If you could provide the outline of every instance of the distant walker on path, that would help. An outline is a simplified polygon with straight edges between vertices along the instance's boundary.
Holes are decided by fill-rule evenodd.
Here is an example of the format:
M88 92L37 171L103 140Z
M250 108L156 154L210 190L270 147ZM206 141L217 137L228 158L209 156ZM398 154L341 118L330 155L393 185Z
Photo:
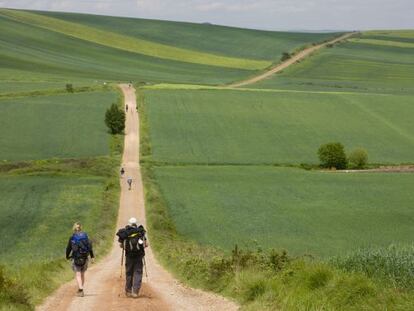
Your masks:
M127 181L129 187L128 190L131 190L132 184L132 179L133 178L129 177L128 176Z

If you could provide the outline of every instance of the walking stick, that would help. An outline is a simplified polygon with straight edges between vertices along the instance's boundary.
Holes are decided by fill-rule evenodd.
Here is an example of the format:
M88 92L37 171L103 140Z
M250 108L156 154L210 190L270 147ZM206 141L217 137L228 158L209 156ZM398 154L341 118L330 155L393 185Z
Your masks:
M144 254L143 261L144 265L145 275L147 279L148 282L147 266L146 265L145 255Z
M122 273L123 263L124 257L125 245L125 241L123 241L122 250L121 265L120 279L121 277L122 279Z

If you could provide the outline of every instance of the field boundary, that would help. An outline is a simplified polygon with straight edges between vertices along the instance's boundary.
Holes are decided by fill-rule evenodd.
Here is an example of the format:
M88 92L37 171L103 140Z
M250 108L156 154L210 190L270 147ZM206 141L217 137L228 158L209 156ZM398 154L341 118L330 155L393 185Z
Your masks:
M358 33L359 32L350 32L352 33L347 33L338 37L334 39L305 49L301 51L287 60L271 68L267 71L249 79L238 82L234 82L226 87L235 88L239 87L253 84L263 80L271 76L276 73L280 72L290 66L300 61L309 56L314 52L328 45L332 45L348 38Z

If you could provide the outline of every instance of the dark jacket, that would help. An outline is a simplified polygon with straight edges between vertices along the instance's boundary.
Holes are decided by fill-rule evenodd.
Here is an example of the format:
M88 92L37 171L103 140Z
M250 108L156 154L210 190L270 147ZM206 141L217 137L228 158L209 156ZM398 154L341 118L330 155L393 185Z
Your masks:
M71 242L73 235L69 238L68 243L66 249L66 259L70 259L73 256L72 251L72 242ZM89 239L88 241L89 247L89 254L91 258L94 258L93 247L92 249L92 244Z
M145 255L145 251L144 246L143 244L139 252L133 251L130 250L129 242L130 240L130 236L135 234L137 233L139 237L143 240L144 244L147 240L146 235L145 236L146 231L142 225L137 226L135 225L131 225L133 226L127 225L124 229L120 229L117 234L119 238L118 241L119 242L121 247L125 249L125 255L128 257L140 257Z

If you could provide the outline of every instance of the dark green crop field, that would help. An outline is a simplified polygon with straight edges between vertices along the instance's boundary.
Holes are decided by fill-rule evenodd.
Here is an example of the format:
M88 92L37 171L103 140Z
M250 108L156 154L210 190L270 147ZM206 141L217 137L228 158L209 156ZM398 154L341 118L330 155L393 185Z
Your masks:
M319 256L339 255L361 247L388 245L397 241L401 243L411 243L414 232L414 210L412 209L414 180L414 174L389 174L377 173L354 174L311 172L297 169L264 167L196 167L160 167L155 169L157 179L179 233L202 244L215 245L230 251L236 243L241 247L257 247L283 249L298 255L308 253Z
M57 157L63 158L96 156L109 154L109 135L103 121L106 109L112 103L117 101L117 94L113 92L93 92L89 93L67 94L62 95L29 97L22 97L14 99L6 99L0 100L0 130L2 134L0 138L0 160L7 160L11 161L43 159Z
M414 105L413 96L386 96L371 94L352 94L330 93L239 91L231 90L145 90L145 105L148 117L153 160L171 163L184 163L281 164L317 163L317 150L321 144L332 141L341 141L348 150L361 146L367 149L372 163L412 163L414 146L414 124L412 120Z

